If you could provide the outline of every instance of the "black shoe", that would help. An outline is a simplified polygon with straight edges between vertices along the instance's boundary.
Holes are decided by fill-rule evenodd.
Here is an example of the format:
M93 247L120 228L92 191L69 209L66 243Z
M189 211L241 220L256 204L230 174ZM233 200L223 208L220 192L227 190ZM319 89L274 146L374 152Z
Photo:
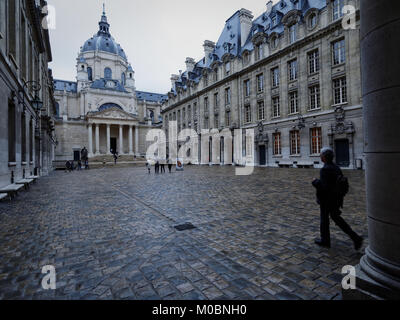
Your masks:
M363 244L364 239L361 237L359 237L359 239L355 241L354 242L354 247L356 251L359 251L361 248Z
M318 239L316 239L315 242L315 244L319 245L319 246L327 248L331 248L331 247L330 243L323 242L322 240Z

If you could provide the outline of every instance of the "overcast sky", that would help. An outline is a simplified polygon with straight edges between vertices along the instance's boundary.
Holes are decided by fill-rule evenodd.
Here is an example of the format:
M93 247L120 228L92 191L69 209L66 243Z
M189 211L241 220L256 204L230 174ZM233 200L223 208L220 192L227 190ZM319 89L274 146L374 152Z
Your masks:
M204 57L202 44L206 40L217 41L224 27L226 20L240 8L245 8L252 11L256 18L265 11L267 0L118 0L48 0L49 5L54 6L56 11L56 30L50 30L53 60L50 66L53 70L54 78L75 81L76 73L75 68L77 56L82 45L98 31L98 25L102 12L102 5L105 1L107 15L111 34L122 47L127 55L128 59L136 73L136 86L138 90L165 93L170 90L170 75L185 69L185 57L193 57L197 61Z

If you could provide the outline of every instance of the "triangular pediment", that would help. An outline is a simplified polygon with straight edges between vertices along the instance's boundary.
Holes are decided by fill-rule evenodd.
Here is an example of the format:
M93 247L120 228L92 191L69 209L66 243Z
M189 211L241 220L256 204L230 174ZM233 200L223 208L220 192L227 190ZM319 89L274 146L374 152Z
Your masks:
M137 116L134 115L115 107L114 108L110 108L102 111L95 112L88 114L88 118L104 119L108 119L115 120L115 119L122 120L137 120Z

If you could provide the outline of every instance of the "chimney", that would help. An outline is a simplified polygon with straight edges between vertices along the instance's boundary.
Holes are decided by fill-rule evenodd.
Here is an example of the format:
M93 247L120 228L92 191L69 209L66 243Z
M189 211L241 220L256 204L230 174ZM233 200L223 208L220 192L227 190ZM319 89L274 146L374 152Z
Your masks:
M175 83L179 80L179 76L175 74L172 74L171 77L171 81L172 89L176 88L175 87Z
M267 13L270 13L272 9L273 3L273 1L268 1L267 5L266 3L267 7Z
M187 73L188 72L193 72L195 65L195 60L193 58L187 57L185 62L186 66Z
M254 17L252 14L252 12L246 9L241 9L239 13L240 22L241 42L241 46L244 46L249 35L252 27L252 20Z
M205 40L203 47L204 47L205 59L205 65L208 66L210 62L210 54L212 54L215 48L215 43L209 40Z

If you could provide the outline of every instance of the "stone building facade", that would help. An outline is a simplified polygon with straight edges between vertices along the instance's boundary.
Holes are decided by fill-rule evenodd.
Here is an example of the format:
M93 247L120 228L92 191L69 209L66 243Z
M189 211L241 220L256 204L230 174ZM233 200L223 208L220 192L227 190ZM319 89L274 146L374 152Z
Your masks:
M47 175L52 169L52 163L55 148L54 125L55 103L53 95L52 74L47 64L52 60L51 50L48 31L46 27L46 1L22 0L0 0L0 111L2 115L0 119L0 187L4 187L30 175Z
M209 152L204 156L199 151L198 164L244 164L246 156L254 152L255 165L263 166L322 167L319 155L322 146L330 146L336 150L338 164L348 169L361 168L363 164L363 133L359 41L359 0L281 0L275 4L268 1L266 11L255 20L250 10L241 9L228 19L217 43L208 40L204 42L204 58L197 62L190 58L186 59L186 72L171 76L172 88L162 109L163 127L168 138L170 121L176 121L178 132L186 128L194 129L200 136L203 130L213 129L220 133L227 130L242 129L244 136L247 129L254 129L254 148L250 148L245 137L239 147L242 152L234 152L232 161L226 158L227 143L223 143L224 138L217 137L217 143L210 138ZM344 26L343 21L354 23L350 28Z
M55 97L57 108L56 134L59 144L56 154L56 161L65 162L65 160L80 160L80 151L84 146L88 149L90 159L99 156L110 155L113 150L123 155L139 156L145 156L147 146L145 140L148 130L161 127L161 101L165 100L167 95L137 91L135 87L135 72L130 64L124 51L110 34L110 27L104 9L103 11L98 32L84 43L77 59L76 69L77 73L76 81L54 80Z

